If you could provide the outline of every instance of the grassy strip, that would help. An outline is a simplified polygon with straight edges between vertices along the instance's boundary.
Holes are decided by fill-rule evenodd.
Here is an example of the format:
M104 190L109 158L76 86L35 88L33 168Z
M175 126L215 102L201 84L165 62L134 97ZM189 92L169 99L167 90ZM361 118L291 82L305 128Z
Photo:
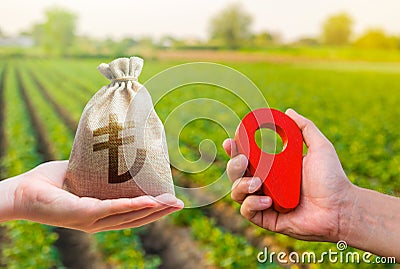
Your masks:
M216 226L215 222L209 220L198 208L197 210L198 214L202 214L201 218L196 217L198 226L186 223L191 230L196 240L202 242L203 246L213 243L213 248L208 248L209 263L222 268L237 268L251 259L254 260L256 249L249 244L244 237L239 236L232 234L221 228ZM98 235L97 237L100 244L100 248L107 253L119 253L119 262L124 261L124 255L121 255L120 250L121 249L114 244L107 244L108 241L114 242L113 238L118 234L123 239L127 232L123 231L121 232L110 232ZM219 249L218 241L222 242L228 240L233 246L231 252L238 248L245 248L246 250L245 254L248 259L243 259L243 255L236 258L231 256L224 256ZM215 234L219 236L212 243L204 241L204 237L208 237L212 238ZM112 256L108 261L118 265L118 263ZM200 226L207 225L207 229L205 235ZM73 110L72 106L66 106L71 115L73 114ZM228 258L222 261L218 261L218 259L221 255ZM69 96L63 96L64 103L68 102ZM181 215L177 214L177 221L178 223ZM185 223L184 216L180 223ZM226 248L224 248L225 254L228 254ZM133 253L126 255L135 255L134 250ZM110 238L109 240L104 239L104 237Z
M117 268L157 268L160 262L159 257L146 257L138 236L133 230L127 229L129 230L118 231L114 231L99 233L94 235L98 247L103 254L103 258L105 262ZM47 92L49 97L54 99L48 101L55 105L62 103L67 104L74 101L70 95L66 95L61 89L50 91L48 87L56 88L39 76L36 78L41 82L43 82L41 90ZM66 111L72 114L68 115L74 115L74 108L76 111L77 106L66 106ZM69 133L75 131L66 126L62 119L56 124L63 125L63 128L68 128ZM30 85L32 88L39 85ZM71 121L78 120L70 118ZM51 113L56 116L56 113ZM34 78L28 77L32 80Z
M21 82L21 93L29 111L34 128L38 134L39 150L42 152L44 160L63 159L70 155L67 142L72 143L72 135L68 134L68 129L63 125L51 106L47 102L47 101L27 74L24 67L20 67L17 73L17 76ZM60 253L63 264L68 267L81 267L87 264L100 267L102 266L99 257L92 251L91 244L91 237L83 232L59 227L54 228L59 237L55 244ZM76 259L76 255L80 255L80 259Z
M206 216L202 215L202 218L195 218L202 221L200 222L194 222L198 225L189 225L195 238L201 241L204 245L208 243L204 241L204 238L210 236L219 235L213 242L214 246L213 251L209 251L209 262L214 265L224 268L237 268L243 264L254 258L255 249L249 245L243 237L239 237L222 230L221 228L217 228L213 221L209 221ZM117 248L114 242L116 238L120 238L120 242L125 242L125 238L131 230L124 230L126 231L109 232L96 235L97 241L100 245L100 248L107 254L115 254L107 261L117 264L121 263L126 264L129 260L124 260L131 256L135 256L138 253L131 249L124 256L119 245ZM220 256L219 247L216 243L221 240L228 241L234 245L231 251L235 251L235 249L245 247L246 251L245 254L248 259L243 259L243 255L237 258L230 257L223 261L218 261L218 257ZM200 226L207 225L208 230L205 231L205 236ZM68 105L67 109L72 114L74 109ZM63 96L64 102L69 102L65 99L69 96ZM131 240L127 240L128 244L133 242ZM118 261L114 256L118 254ZM203 214L198 210L197 210L198 214ZM184 223L183 219L180 223Z
M39 63L42 69L33 71L38 71L43 77L52 81L56 85L63 85L67 89L72 86L71 90L78 90L74 94L80 94L91 97L101 86L108 84L108 81L96 68L100 62L85 61L85 62L73 60L65 60L60 63L60 61L48 60ZM30 62L29 65L30 69L34 69L34 62Z
M41 95L39 90L36 84L28 74L26 69L22 67L20 69L21 78L23 81L25 90L28 97L32 105L35 109L35 112L40 120L42 126L45 130L48 138L48 142L51 142L51 145L46 145L51 147L52 149L51 157L57 159L68 159L73 142L73 135L72 131L68 129L54 111L47 100Z
M56 74L52 74L52 76L45 76L45 71L36 69L30 66L29 67L29 73L32 79L36 85L43 93L49 100L49 96L53 100L52 104L55 103L61 104L60 109L69 108L70 114L67 115L75 122L79 122L80 117L83 109L89 98L88 94L75 89L75 85L63 79ZM67 126L71 125L68 121ZM59 115L60 113L58 110L57 112Z
M42 158L37 151L37 141L31 124L29 115L18 90L19 86L15 74L15 69L10 67L7 75L4 96L6 101L4 108L5 114L4 125L6 144L4 155L1 161L7 177L11 177L24 172L32 168L41 162ZM12 221L1 224L2 227L6 228L8 241L3 247L1 254L1 260L9 268L50 268L54 267L63 268L57 250L53 245L57 238L57 234L51 231L50 227L36 223L25 221Z
M32 72L28 72L30 76L35 83L38 88L49 103L66 125L72 132L75 132L81 113L81 107L78 102L71 98L66 98L64 97L69 96L68 93L64 92L63 89L56 87L52 84L46 79L42 80L36 75ZM65 107L72 107L71 111L75 112L69 113L66 112ZM64 105L61 106L57 105L57 102Z
M246 239L245 237L233 234L224 228L217 225L215 219L207 217L201 209L185 209L173 215L173 222L177 225L181 225L189 227L194 238L199 241L203 249L206 253L206 258L208 263L219 268L227 268L231 269L236 268L260 268L260 266L257 262L256 258L259 250L251 245ZM191 203L190 199L187 196L184 200L187 205ZM278 268L275 264L271 264L271 268Z
M309 66L305 69L298 66L292 67L286 65L276 66L265 64L255 64L247 65L237 65L238 70L244 70L258 84L273 106L283 110L289 106L297 108L301 112L313 119L336 145L344 165L352 180L363 186L379 189L388 192L399 189L398 174L399 157L393 153L399 151L400 142L396 123L400 112L396 110L383 109L387 107L395 107L399 100L399 95L395 93L398 88L398 75L369 72L342 71L339 67L337 71L327 70L320 70ZM296 249L308 250L318 246L318 244L300 243L282 236L277 236L289 245L296 245ZM214 133L207 129L203 133L200 129L195 137L197 141L200 133L205 137ZM164 102L162 110L168 112L168 107L174 107L172 102ZM372 177L382 178L380 182L368 179ZM198 179L201 184L202 179L199 175ZM360 88L363 92L360 99ZM264 234L260 231L260 237ZM189 94L188 98L194 96ZM191 154L189 149L187 154Z
M140 229L136 228L137 229L127 229L116 231L101 232L94 235L96 239L96 245L103 255L103 258L106 263L117 269L129 268L146 269L153 269L158 268L161 263L161 259L157 256L148 256L143 249L140 239L138 235Z

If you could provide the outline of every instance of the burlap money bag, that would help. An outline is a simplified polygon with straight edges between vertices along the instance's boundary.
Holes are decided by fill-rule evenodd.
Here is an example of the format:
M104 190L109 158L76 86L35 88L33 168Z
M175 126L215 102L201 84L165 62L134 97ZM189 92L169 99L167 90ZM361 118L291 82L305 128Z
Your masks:
M106 199L141 196L147 194L155 196L164 193L174 194L174 189L168 157L165 135L163 125L154 110L152 100L146 88L137 81L143 66L143 59L136 57L116 59L109 64L100 64L98 70L111 81L109 85L102 87L91 99L85 107L79 123L75 138L64 185L65 189L79 196L85 196Z

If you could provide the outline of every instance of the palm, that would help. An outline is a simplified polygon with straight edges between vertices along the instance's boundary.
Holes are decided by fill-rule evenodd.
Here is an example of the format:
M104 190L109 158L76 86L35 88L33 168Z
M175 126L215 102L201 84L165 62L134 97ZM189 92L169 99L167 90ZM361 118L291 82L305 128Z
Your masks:
M57 178L53 179L44 176L42 177L37 177L21 184L19 192L24 194L20 196L22 206L20 207L26 211L21 213L33 221L54 225L60 225L61 222L65 226L74 226L78 216L86 214L87 217L96 217L92 215L87 216L87 208L95 208L102 201L92 198L80 198L62 189L62 182L59 182ZM94 222L96 219L87 218L86 223Z
M285 214L281 214L271 209L258 212L251 221L264 228L274 231L286 234L290 236L305 240L316 240L321 241L325 240L328 234L330 239L338 234L338 215L341 199L338 195L343 195L343 191L350 183L345 179L346 177L340 168L340 163L336 155L332 154L332 149L327 148L326 150L320 149L314 153L311 148L303 160L302 194L299 206L291 212ZM324 178L324 182L320 181Z
M16 210L14 219L26 219L47 224L82 230L88 232L94 232L130 228L141 226L154 221L164 216L181 209L184 204L171 194L162 194L156 197L147 196L143 196L132 198L126 198L103 200L87 197L79 197L62 189L68 162L49 162L34 169L18 178L19 182L18 187L15 191L15 196L14 206Z
M241 204L241 214L255 224L263 228L288 235L299 239L324 241L337 240L340 231L339 222L339 216L341 208L341 201L344 201L352 185L348 180L341 166L339 159L333 146L312 122L291 110L286 113L293 119L301 130L308 151L303 160L301 195L299 206L289 213L279 213L271 207L272 203L271 199L264 195L256 195L256 190L261 188L261 181L255 181L256 187L252 186L252 177L242 177L243 173L247 166L247 162L242 162L234 140L225 140L224 145L225 150L233 158L227 166L228 175L232 181L238 183L232 190L231 198Z

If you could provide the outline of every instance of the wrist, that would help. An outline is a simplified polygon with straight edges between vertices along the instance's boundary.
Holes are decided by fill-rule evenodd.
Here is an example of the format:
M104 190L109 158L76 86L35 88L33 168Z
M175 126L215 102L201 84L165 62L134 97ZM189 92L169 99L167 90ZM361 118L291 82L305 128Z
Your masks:
M381 204L377 198L383 194L353 185L353 187L349 195L349 206L341 213L341 226L342 233L338 240L343 240L350 246L368 251L372 251L371 244L372 246L382 238L378 237L380 233L379 229L383 226L379 224L378 215L384 213L379 209L375 208L376 204Z
M1 193L0 200L0 223L5 221L17 219L17 213L15 210L15 196L16 190L20 181L20 176L19 176L11 178L0 181L0 195Z
M334 241L339 242L337 241L343 240L347 242L348 244L351 239L353 229L354 231L355 220L353 219L354 215L354 212L357 207L359 200L359 196L362 189L353 184L350 184L344 196L339 203L338 218L338 230L337 237Z

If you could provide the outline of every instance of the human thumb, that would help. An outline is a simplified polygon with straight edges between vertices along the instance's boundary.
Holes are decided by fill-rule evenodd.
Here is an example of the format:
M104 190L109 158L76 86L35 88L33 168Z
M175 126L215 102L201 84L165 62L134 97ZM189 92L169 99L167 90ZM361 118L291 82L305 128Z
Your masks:
M293 109L289 109L285 112L289 117L293 119L300 129L302 133L304 141L306 144L308 148L326 146L331 146L332 144L330 142L322 133L316 126L312 121L299 114L294 110Z

